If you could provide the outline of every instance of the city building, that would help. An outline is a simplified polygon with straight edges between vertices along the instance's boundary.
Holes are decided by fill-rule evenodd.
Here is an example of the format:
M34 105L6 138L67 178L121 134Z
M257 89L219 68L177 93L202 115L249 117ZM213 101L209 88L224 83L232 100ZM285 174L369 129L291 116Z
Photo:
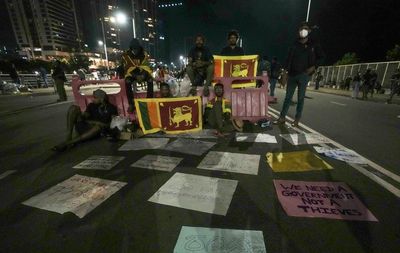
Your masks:
M54 56L68 56L68 52L78 51L81 41L79 36L77 20L75 9L75 4L73 0L59 0L55 1L49 0L6 0L6 5L11 22L14 34L20 50L20 54L29 59L34 58L42 58L47 59Z

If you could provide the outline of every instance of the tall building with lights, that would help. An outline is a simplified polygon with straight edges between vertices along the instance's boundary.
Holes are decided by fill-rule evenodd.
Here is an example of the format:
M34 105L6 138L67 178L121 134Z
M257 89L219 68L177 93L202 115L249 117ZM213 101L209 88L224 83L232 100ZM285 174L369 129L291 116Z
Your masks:
M65 55L65 52L77 51L81 43L75 9L75 4L73 0L5 0L6 5L9 15L16 40L21 51L28 58L34 58L38 57L45 58L51 56Z

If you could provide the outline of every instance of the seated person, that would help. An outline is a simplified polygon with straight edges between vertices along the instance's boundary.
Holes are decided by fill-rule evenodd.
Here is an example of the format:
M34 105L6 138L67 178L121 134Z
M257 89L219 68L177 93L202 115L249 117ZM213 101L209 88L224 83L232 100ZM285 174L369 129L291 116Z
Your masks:
M52 148L55 151L63 151L75 145L80 142L96 137L107 132L111 123L112 117L118 115L117 108L113 105L109 103L107 95L103 90L98 89L93 92L94 99L93 102L88 105L84 113L81 112L79 106L73 105L69 108L67 116L67 136L66 141ZM73 137L73 130L75 129L77 136Z
M140 44L138 40L134 38L130 43L130 47L122 56L122 63L119 69L120 75L125 79L127 91L127 96L129 104L130 105L128 111L133 113L134 107L133 97L133 92L132 85L135 90L137 83L147 82L147 98L153 98L153 84L152 71L149 66L148 55L147 53Z
M235 30L231 30L228 34L228 46L224 47L221 51L220 55L223 56L240 56L245 55L243 48L237 45L237 43L239 39L239 33Z
M171 98L173 97L171 93L170 87L168 83L162 82L160 85L160 97L163 98Z
M231 105L229 100L223 97L224 93L224 87L222 83L218 83L214 85L214 90L216 97L208 102L206 106L204 118L208 125L216 130L215 135L222 137L224 136L224 132L232 132L236 127L240 131L242 126L235 126L236 122L231 120Z
M208 96L209 92L208 88L211 84L213 78L214 70L214 66L213 57L209 49L204 45L206 39L201 35L197 35L195 42L196 46L191 49L188 56L188 64L186 68L186 71L190 79L192 85L191 94L195 96L196 90L196 86L203 86L204 79L206 81L203 92L204 96Z

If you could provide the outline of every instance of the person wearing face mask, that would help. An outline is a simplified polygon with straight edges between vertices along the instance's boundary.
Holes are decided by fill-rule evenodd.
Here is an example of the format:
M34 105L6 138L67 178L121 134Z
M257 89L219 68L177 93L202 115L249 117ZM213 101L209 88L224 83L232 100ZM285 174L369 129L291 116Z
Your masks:
M231 30L228 34L228 46L224 47L221 51L220 55L223 56L238 56L245 55L243 48L237 45L237 44L239 37L239 33L235 30Z
M214 71L214 67L213 56L208 48L205 45L204 47L205 39L202 35L197 35L195 41L195 46L190 51L188 57L188 64L186 68L186 71L188 75L192 85L191 94L194 95L196 91L196 86L202 86L205 79L206 82L204 86L203 95L208 97L209 93L209 89L208 88L211 84L213 77Z
M284 124L289 107L296 88L298 89L298 100L296 110L295 120L291 123L293 127L298 127L299 122L302 115L306 90L310 78L322 61L324 57L324 54L320 45L320 44L313 41L310 36L311 28L308 22L304 22L299 26L298 33L298 38L289 50L288 56L285 64L285 68L288 72L288 79L285 98L279 119L274 122L274 124Z
M132 86L138 83L147 82L147 98L152 98L154 93L153 88L152 70L150 68L148 59L149 57L147 53L140 44L138 40L134 38L131 40L129 48L126 52L123 53L121 62L121 66L119 66L119 74L125 79L126 85L127 95L129 106L128 112L133 112L134 108L133 95L133 91Z

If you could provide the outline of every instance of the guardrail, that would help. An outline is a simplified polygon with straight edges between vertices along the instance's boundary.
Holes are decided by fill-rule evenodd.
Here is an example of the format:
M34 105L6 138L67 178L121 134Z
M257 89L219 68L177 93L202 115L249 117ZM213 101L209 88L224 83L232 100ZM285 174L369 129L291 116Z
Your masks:
M357 72L365 73L367 69L371 69L376 71L378 76L377 80L381 83L383 88L390 88L391 84L391 77L398 68L400 68L400 61L390 61L388 62L381 62L363 63L347 65L329 66L320 66L317 70L321 70L322 78L321 84L325 85L329 83L335 82L337 86L349 76L354 77ZM315 73L312 80L315 80L316 76Z
M19 74L20 84L23 85L27 86L30 88L38 88L43 87L45 86L45 82L41 76L40 75L32 74ZM13 82L9 75L7 74L0 74L0 79L1 83L3 81L11 83ZM48 87L49 86L54 86L54 81L50 74L47 74L46 78ZM73 76L77 76L73 74L66 74L66 76L67 80L66 85L71 85L72 80ZM93 80L94 76L91 74L87 74L86 76L86 80Z

